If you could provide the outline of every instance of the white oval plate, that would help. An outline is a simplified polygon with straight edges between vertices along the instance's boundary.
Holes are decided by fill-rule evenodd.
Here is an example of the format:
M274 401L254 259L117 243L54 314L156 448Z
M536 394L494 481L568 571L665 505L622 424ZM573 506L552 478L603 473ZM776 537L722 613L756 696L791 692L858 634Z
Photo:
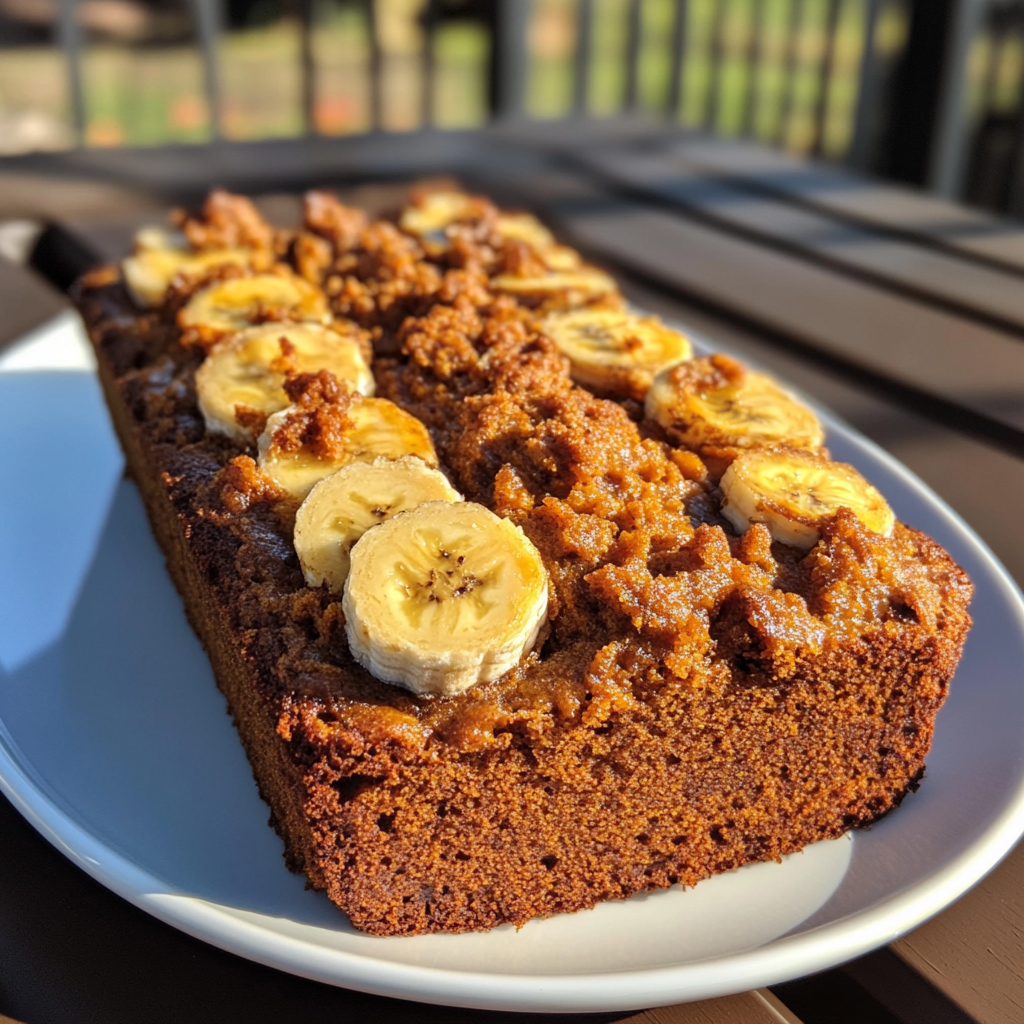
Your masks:
M1024 606L1014 583L972 531L905 469L873 445L826 415L830 447L837 458L854 463L889 497L899 517L941 541L975 581L974 626L949 699L940 713L925 784L897 812L872 828L787 858L715 877L688 891L675 889L487 933L380 939L357 933L331 904L288 872L201 647L187 625L133 486L121 479L121 462L78 320L64 313L0 358L0 474L7 495L0 512L0 787L38 830L90 875L151 914L217 946L298 975L377 994L465 1007L536 1011L608 1011L660 1005L747 990L832 966L894 939L947 905L998 863L1024 829Z

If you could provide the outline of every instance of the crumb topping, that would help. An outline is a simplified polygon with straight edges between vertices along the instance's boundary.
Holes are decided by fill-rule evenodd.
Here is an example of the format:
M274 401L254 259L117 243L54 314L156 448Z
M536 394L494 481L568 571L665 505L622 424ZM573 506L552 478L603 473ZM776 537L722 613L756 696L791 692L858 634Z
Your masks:
M361 398L358 394L339 382L332 372L321 370L316 373L293 374L286 378L284 389L293 404L274 431L271 441L270 453L289 453L305 449L318 458L329 460L337 458L345 451L345 438L354 425L349 413L351 406Z
M261 471L256 463L250 456L243 455L232 458L217 475L217 483L221 506L229 513L237 515L260 503L281 501L284 496L283 492Z
M964 606L971 585L937 545L902 524L883 539L841 510L823 529L821 542L806 554L776 543L759 524L740 536L721 516L714 455L673 445L629 403L600 398L572 382L567 361L537 326L546 304L493 290L490 280L500 274L537 276L543 258L525 242L502 240L495 234L495 207L486 203L447 229L445 246L429 255L420 241L388 221L372 221L324 192L306 197L304 226L292 239L287 266L325 292L334 314L355 320L372 338L377 391L428 426L444 470L460 492L519 525L543 556L551 587L550 626L522 667L459 701L423 701L374 680L348 657L329 597L304 587L291 550L288 523L265 511L280 498L249 456L228 453L225 440L202 437L202 427L186 426L192 357L180 355L181 336L166 350L175 367L161 395L174 394L174 436L189 440L170 460L219 483L218 504L234 513L231 531L244 552L246 584L233 584L240 628L257 629L273 620L290 623L270 645L278 677L289 681L288 729L316 729L340 742L322 718L333 704L365 707L365 729L397 742L436 743L467 750L506 745L517 729L537 740L584 721L594 730L663 689L682 692L698 684L722 696L731 687L778 687L802 674L831 671L872 636L897 637L907 652L928 650L944 629L965 629L966 615L948 610ZM289 375L285 387L293 406L273 434L272 445L283 454L305 448L329 460L342 452L353 403L361 400L325 373ZM250 203L211 197L193 231L199 244L266 244L273 230L257 223ZM680 363L677 383L706 388L724 387L741 379L746 369L726 356ZM186 471L174 490L184 515L203 517L205 490ZM156 397L157 391L126 359L125 389ZM589 300L596 309L622 305L617 293ZM171 305L186 298L198 285L181 281ZM221 267L211 277L229 279L240 270ZM288 346L282 343L280 368L290 371Z
M187 345L174 316L201 284L181 278L162 309L140 314L116 275L95 273L79 285L78 301L97 347L112 409L158 532L172 534L170 565L200 580L182 589L212 654L229 650L216 674L230 701L290 861L368 932L390 935L479 929L584 907L773 858L878 819L918 786L933 727L969 628L970 581L939 545L904 523L881 537L840 506L807 552L775 541L769 525L754 521L741 535L723 516L718 477L731 454L671 442L634 399L608 400L574 384L566 361L537 325L545 309L620 308L623 297L527 216L511 227L528 241L506 242L493 203L447 197L457 217L438 232L422 217L423 237L366 216L322 192L306 197L304 227L287 235L264 225L249 202L219 192L184 228L195 245L251 245L363 328L373 346L376 392L428 427L444 472L462 494L517 524L540 552L549 581L549 620L516 668L454 697L427 699L378 681L352 659L339 595L307 584L292 541L295 501L259 469L250 443L206 431L194 388L204 349ZM360 401L328 373L295 374L285 344L278 363L292 405L271 439L281 452L339 453ZM742 381L744 367L721 355L680 365L677 384L717 389ZM259 425L243 404L236 415Z
M748 372L744 366L736 360L721 353L706 357L699 357L679 363L669 372L669 380L679 392L690 390L700 392L713 391L740 383Z
M209 194L200 211L195 215L183 210L177 210L173 216L174 223L185 235L192 247L200 251L216 249L245 248L257 250L274 248L274 230L266 222L249 199L216 188Z

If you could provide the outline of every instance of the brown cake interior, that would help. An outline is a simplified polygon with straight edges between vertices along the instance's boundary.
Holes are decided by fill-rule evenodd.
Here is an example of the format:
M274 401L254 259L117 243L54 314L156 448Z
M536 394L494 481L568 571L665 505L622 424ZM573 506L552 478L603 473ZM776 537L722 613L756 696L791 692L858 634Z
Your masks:
M352 317L373 335L377 389L429 426L443 467L461 493L519 524L543 556L550 577L551 619L536 648L510 674L451 698L419 697L375 679L348 654L339 596L305 585L291 542L289 513L240 446L205 432L193 380L203 351L183 346L173 317L188 287L155 313L139 313L115 271L94 272L80 286L79 303L99 355L102 383L127 460L191 621L207 650L292 866L329 895L360 929L379 935L478 929L586 907L782 855L878 819L915 787L969 624L970 582L939 545L904 524L884 539L841 510L808 554L773 542L763 526L739 536L721 516L715 477L698 453L671 447L631 401L607 401L573 385L564 361L538 328L530 303L498 295L491 284L497 273L535 274L530 251L489 236L486 217L429 260L415 240L317 193L307 201L307 225L296 234L273 233L244 205L225 203L186 225L202 244L248 243L286 261L327 292L337 315Z

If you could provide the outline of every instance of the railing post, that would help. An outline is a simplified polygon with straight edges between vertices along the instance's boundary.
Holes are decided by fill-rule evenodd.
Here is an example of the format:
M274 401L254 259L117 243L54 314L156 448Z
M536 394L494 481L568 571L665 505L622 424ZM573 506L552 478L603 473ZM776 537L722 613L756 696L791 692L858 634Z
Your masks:
M706 130L715 130L719 117L724 58L726 22L728 13L729 0L716 0L710 31L710 54L708 84L705 99L703 126Z
M363 0L366 20L369 50L368 71L369 118L371 131L378 131L382 129L383 114L382 93L383 59L377 14L376 0Z
M789 0L789 6L784 66L785 81L780 101L779 116L775 134L775 144L785 143L795 105L796 84L799 44L803 29L804 0Z
M210 119L211 133L214 140L222 139L222 124L217 51L222 23L220 0L191 0L196 33L202 54L205 90Z
M643 0L629 0L627 15L626 64L626 78L623 108L628 112L634 112L639 104L640 55L642 46L643 20Z
M76 0L59 0L57 30L58 42L65 55L67 67L70 110L75 141L80 147L84 142L86 117L84 99L81 57L82 35L76 12Z
M682 120L685 101L685 69L687 34L687 21L688 11L687 0L675 0L675 18L672 35L672 63L669 90L670 110L676 123Z
M495 0L497 8L494 26L492 61L494 80L494 116L504 119L518 119L525 115L525 102L527 58L527 38L531 5L525 0Z
M576 22L576 43L574 63L574 113L579 116L586 116L589 110L589 98L591 75L593 20L593 0L579 0Z
M863 36L864 41L860 64L858 90L851 143L846 158L847 163L856 170L864 171L867 167L871 137L877 124L877 105L879 98L878 63L875 39L881 0L867 0L864 19Z
M965 90L967 67L971 46L980 28L990 0L956 0L956 6L950 21L946 50L947 54L938 105L936 127L929 159L927 186L934 193L950 198L958 198L962 188L967 152L967 113L965 105Z
M437 32L438 14L436 2L428 2L421 17L422 49L421 79L422 83L420 118L420 128L425 129L433 128L434 123L436 88L436 55L435 48Z
M825 47L819 69L818 93L814 110L814 139L811 149L811 155L816 158L820 158L824 150L825 135L833 76L837 33L839 24L840 0L829 0L826 18L826 31Z
M1013 115L1013 142L1007 169L1007 186L1003 211L1015 217L1021 217L1024 212L1024 74L1018 77L1019 90L1016 108ZM1018 26L1023 20L1024 11L1017 10Z
M886 103L887 125L877 170L890 178L916 186L929 186L946 194L955 194L962 169L965 132L963 101L966 66L977 17L985 0L911 0L907 42L894 76L891 92Z
M758 90L763 52L765 9L765 0L753 0L753 6L746 57L746 80L742 120L740 131L741 136L750 136L755 128L756 109L759 101Z
M300 31L300 45L302 104L306 135L314 135L318 133L318 127L316 121L316 101L317 97L316 78L316 66L312 40L314 13L313 0L296 0L296 4Z

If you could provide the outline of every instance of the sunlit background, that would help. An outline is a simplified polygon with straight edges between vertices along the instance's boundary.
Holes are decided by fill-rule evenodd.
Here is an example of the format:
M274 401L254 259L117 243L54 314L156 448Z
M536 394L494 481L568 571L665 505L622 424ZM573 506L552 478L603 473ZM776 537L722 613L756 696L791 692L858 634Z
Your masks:
M374 125L391 132L413 131L429 120L436 128L468 129L486 122L494 111L491 54L496 4L469 0L226 0L219 5L187 0L0 0L0 155L71 148L201 143L219 137L236 141L361 133ZM613 116L628 108L834 160L849 159L864 64L867 25L873 24L871 52L880 105L907 40L908 0L879 0L869 21L867 0L595 0L584 14L584 0L521 0L527 11L524 115L543 120L575 115ZM1000 206L999 158L1014 130L1024 96L1024 5L992 0L990 16L971 41L964 96L969 122L970 169L963 197L985 205ZM217 111L211 110L202 45L204 9L219 11L217 24L207 27L216 79ZM672 68L677 12L685 12L681 68ZM379 110L374 114L372 61L379 61ZM636 34L636 77L630 75L630 39ZM79 90L69 69L68 53L77 54ZM61 20L62 5L70 5L74 18ZM581 53L588 60L584 77L577 70Z

